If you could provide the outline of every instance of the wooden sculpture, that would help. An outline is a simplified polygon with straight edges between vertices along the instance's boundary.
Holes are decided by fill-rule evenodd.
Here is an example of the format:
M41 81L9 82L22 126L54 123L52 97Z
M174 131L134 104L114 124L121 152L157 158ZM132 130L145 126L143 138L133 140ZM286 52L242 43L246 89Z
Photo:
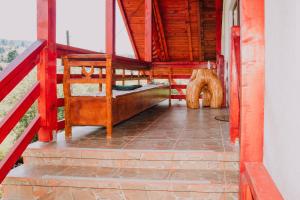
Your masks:
M217 76L213 71L214 70L206 69L196 69L198 70L193 70L192 76L187 86L186 99L188 108L197 109L199 108L199 98L202 91L203 93L203 101L204 106L208 106L208 105L212 108L219 108L222 106L223 100L223 90L221 82Z

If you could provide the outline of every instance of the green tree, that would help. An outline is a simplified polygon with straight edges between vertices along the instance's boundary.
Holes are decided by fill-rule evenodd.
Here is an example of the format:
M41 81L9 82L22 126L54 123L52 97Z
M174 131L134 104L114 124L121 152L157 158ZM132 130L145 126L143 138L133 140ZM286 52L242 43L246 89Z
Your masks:
M10 63L11 62L18 56L18 52L15 50L13 50L9 52L7 56L7 63Z

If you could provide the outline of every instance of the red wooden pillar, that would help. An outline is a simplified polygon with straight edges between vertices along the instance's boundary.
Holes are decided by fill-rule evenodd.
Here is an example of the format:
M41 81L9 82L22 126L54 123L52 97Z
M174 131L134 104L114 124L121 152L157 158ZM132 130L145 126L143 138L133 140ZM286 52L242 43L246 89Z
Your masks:
M265 33L264 22L264 0L240 0L240 14L241 24L240 28L241 50L241 70L240 89L241 95L240 104L241 102L240 111L240 159L241 173L244 173L245 167L245 162L263 162L263 146L264 124L264 111L265 63L265 41L264 37ZM241 188L241 197L247 192Z
M47 46L41 54L41 61L38 67L38 79L40 83L41 88L41 92L40 97L38 101L39 105L39 113L41 117L41 128L38 134L39 138L39 141L48 142L52 140L52 135L55 130L56 132L57 120L57 109L56 104L57 100L56 87L56 26L56 0L37 0L37 39L47 40Z
M244 170L244 162L261 162L263 157L263 145L264 123L264 102L265 62L264 17L264 0L241 0L241 25L240 29L241 35L240 34L241 42L241 81L240 79L241 86L240 90L241 94L241 113L240 117L241 135L241 169Z
M108 54L107 58L106 73L106 90L107 112L107 119L108 119L106 124L107 132L107 138L110 139L112 134L112 128L113 124L112 119L112 84L116 84L116 82L112 81L114 72L112 69L112 60L115 53L115 13L116 5L115 0L106 0L106 54Z
M115 55L115 9L116 7L115 0L106 0L106 53L111 55Z
M223 7L223 0L216 0L216 53L217 55L221 55L222 41L222 23Z
M106 0L106 53L110 55L111 55L112 58L115 54L116 50L115 51L116 47L115 30L116 30L115 25L116 21L115 14L116 4L116 0ZM112 85L116 85L116 81L112 81ZM115 69L114 71L113 69L113 75L116 73Z
M235 140L239 138L240 134L239 135L240 121L240 99L239 95L240 81L240 29L238 26L234 26L231 30L231 40L230 71L230 134L231 142L235 142Z
M153 4L152 0L145 0L145 46L145 61L153 62L152 61L152 18L153 14L152 9L153 7L152 2Z

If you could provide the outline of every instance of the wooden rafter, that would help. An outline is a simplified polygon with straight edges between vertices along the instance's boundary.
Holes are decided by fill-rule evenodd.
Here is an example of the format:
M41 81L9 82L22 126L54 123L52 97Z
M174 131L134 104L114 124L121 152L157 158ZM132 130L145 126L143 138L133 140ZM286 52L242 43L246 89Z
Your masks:
M198 35L200 39L199 44L199 61L203 61L204 59L204 57L202 49L202 24L201 26L202 18L201 14L202 12L202 1L198 1L199 7L198 11L197 9L198 26L199 35Z
M189 45L190 61L193 61L194 60L193 55L192 39L191 30L191 25L190 10L190 1L188 0L186 0L186 5L187 17L186 26L188 39Z
M158 27L158 34L160 37L160 41L163 48L164 53L165 55L165 59L168 60L169 60L169 57L167 44L166 40L165 33L164 29L160 12L158 2L159 1L155 0L153 1L153 5L154 15L155 21Z
M145 53L145 61L147 61L151 62L152 60L152 18L153 14L152 7L153 9L152 2L153 4L152 0L148 0L146 1L145 2L145 35L144 33L145 39L145 43L144 47Z
M118 3L122 17L127 31L127 33L131 42L134 52L136 59L140 59L140 56L137 49L137 46L133 38L133 34L130 25L129 27L129 22L128 17L125 11L124 7L123 2L122 0L118 0Z

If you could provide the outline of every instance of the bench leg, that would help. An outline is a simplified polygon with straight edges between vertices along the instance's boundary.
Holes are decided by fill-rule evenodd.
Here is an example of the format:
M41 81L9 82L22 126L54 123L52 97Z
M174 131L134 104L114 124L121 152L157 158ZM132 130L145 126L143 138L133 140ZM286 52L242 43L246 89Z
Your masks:
M108 124L110 125L107 125L106 130L107 134L106 132L106 137L107 139L111 139L112 137L112 127L113 129L112 124Z
M66 122L65 127L65 136L66 138L70 138L72 135L72 127L68 124Z

